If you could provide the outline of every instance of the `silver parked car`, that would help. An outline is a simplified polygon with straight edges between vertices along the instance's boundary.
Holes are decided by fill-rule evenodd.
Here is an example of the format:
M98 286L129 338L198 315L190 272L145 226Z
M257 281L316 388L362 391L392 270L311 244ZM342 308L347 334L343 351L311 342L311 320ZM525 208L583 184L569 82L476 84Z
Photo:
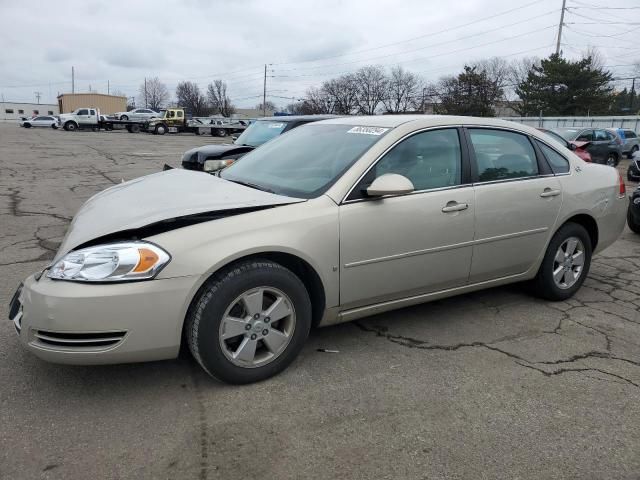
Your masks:
M120 120L143 121L149 120L153 118L159 118L161 115L157 112L153 110L144 108L139 108L126 112L118 112L114 114L115 118Z
M59 125L58 119L54 116L35 116L20 122L20 125L26 128L39 127L44 127L57 129Z
M635 153L639 151L640 147L640 140L636 132L630 129L620 128L607 128L606 130L614 134L620 142L621 148L622 153L631 159Z
M553 301L571 298L587 276L592 255L612 244L624 228L627 203L623 182L614 167L586 163L548 136L530 127L494 119L419 115L350 117L315 122L295 129L259 147L216 176L180 169L168 170L111 187L90 199L78 212L50 266L26 279L15 295L9 312L22 343L33 353L49 361L77 364L121 363L175 358L183 341L206 372L231 384L262 380L283 370L300 352L311 327L329 325L437 299L514 282L530 281L539 296Z

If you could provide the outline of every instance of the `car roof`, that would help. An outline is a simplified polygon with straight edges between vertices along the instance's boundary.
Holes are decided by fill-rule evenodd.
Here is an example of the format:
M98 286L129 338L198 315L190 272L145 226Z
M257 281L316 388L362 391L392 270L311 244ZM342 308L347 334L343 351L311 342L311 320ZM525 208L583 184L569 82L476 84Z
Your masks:
M315 121L319 121L329 119L338 118L340 117L336 115L324 114L318 114L314 115L288 115L265 117L257 118L256 121L272 121L287 122L308 121L306 122Z
M513 128L516 127L521 129L525 127L522 123L512 122L495 118L485 117L458 116L440 115L427 115L420 114L416 115L388 115L360 116L340 117L328 120L325 120L321 123L330 124L335 124L394 128L404 124L413 123L417 123L425 127L445 125L475 125L492 126Z

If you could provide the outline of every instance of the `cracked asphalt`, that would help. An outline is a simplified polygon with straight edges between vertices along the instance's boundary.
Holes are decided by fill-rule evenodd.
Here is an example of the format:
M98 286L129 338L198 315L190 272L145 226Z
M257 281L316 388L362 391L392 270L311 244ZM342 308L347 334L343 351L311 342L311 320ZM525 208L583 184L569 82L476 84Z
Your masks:
M299 359L286 372L266 382L242 387L223 386L207 377L187 355L174 361L99 367L77 367L46 364L21 349L10 321L0 321L0 478L23 479L149 478L158 479L314 478L389 479L501 478L516 479L639 479L640 471L640 237L626 229L619 241L594 259L588 279L575 298L558 304L534 299L520 285L498 288L371 317L360 321L314 331ZM165 162L177 166L182 152L194 146L221 141L211 137L130 134L123 132L70 132L18 128L15 124L0 123L0 300L6 309L16 286L27 275L47 265L76 209L91 195L115 183L160 170ZM323 347L340 353L318 353Z

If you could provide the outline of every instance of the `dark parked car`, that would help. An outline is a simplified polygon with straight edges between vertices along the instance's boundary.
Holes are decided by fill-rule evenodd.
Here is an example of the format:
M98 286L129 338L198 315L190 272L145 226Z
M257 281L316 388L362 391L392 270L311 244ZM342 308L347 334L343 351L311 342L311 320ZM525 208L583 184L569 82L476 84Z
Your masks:
M620 139L611 132L604 129L600 129L576 127L574 128L552 128L550 130L558 134L568 141L576 141L591 142L585 147L591 156L593 162L596 163L606 164L612 166L617 166L619 161L622 157L622 147Z
M640 234L640 187L637 187L632 194L630 198L627 215L627 223L630 229L635 233Z
M551 137L555 140L562 144L568 149L573 151L578 157L587 162L592 162L591 156L587 150L589 142L582 142L570 141L566 140L556 132L547 129L541 128L537 128L538 130L543 132Z
M182 167L189 170L203 171L212 173L227 167L244 155L275 137L304 124L336 117L332 115L306 115L304 116L284 116L260 118L253 122L232 144L208 145L191 149L184 153L182 160Z
M627 177L629 181L636 181L636 182L640 181L640 154L637 150L631 158L631 160L627 172Z

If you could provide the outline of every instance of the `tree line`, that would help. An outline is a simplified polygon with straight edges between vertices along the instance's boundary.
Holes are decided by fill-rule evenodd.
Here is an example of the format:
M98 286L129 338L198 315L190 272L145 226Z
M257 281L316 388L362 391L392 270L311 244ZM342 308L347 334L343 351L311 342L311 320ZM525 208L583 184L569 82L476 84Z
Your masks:
M482 116L493 116L504 113L506 108L522 116L567 116L637 114L640 105L635 90L616 90L613 85L613 74L605 68L597 51L590 51L575 61L553 54L543 59L531 57L509 61L499 57L470 62L458 74L441 77L437 82L429 82L419 75L398 66L388 69L375 65L365 66L352 73L340 75L308 89L302 98L286 106L284 110L292 114L306 114L371 115L375 114L424 113ZM176 103L196 116L213 115L231 116L237 110L227 94L227 84L222 80L213 80L203 92L196 83L188 81L179 82L175 91ZM156 76L140 86L138 102L156 110L166 106L170 100L169 90ZM277 109L273 102L267 102L266 109L272 111ZM255 108L262 111L263 105L259 104Z

